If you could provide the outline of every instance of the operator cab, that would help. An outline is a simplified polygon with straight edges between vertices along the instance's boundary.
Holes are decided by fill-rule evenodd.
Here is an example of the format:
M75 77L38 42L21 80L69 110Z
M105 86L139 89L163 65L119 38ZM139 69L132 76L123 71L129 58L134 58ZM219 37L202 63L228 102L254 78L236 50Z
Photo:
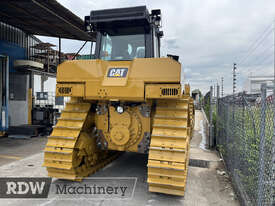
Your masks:
M85 28L87 32L96 32L97 34L95 53L95 58L110 61L120 61L124 60L128 61L137 58L155 58L160 57L160 39L163 35L163 31L160 31L161 23L161 10L152 10L151 15L145 6L139 6L141 7L136 7L113 9L92 11L90 15L85 17Z

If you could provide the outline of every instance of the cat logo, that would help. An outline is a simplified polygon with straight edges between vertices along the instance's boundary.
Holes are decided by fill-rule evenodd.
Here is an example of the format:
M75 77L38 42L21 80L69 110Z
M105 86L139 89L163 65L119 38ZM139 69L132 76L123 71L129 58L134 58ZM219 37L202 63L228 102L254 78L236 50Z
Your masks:
M124 78L126 77L128 72L128 68L110 68L108 72L107 77L123 78Z

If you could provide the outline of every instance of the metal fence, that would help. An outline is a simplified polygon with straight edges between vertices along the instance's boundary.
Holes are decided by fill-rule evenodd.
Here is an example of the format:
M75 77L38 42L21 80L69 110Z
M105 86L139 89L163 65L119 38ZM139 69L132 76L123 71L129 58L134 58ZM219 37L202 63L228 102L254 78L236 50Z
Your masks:
M274 155L275 157L274 120L275 102L274 98L268 98L267 95L268 90L265 85L262 85L262 90L261 97L257 98L251 96L243 93L232 96L223 97L218 99L217 104L216 119L216 139L218 148L223 157L224 161L232 179L233 184L238 194L241 198L243 205L256 205L260 206L265 205L271 206L275 205L274 182L275 165Z
M215 145L215 128L214 130L216 123L216 100L213 95L213 88L211 85L210 90L204 97L202 103L202 110L205 115L207 119L208 124L208 128L205 129L209 130L207 132L208 136L207 134L208 139L206 141L207 143L206 148L208 148L209 149L214 147Z

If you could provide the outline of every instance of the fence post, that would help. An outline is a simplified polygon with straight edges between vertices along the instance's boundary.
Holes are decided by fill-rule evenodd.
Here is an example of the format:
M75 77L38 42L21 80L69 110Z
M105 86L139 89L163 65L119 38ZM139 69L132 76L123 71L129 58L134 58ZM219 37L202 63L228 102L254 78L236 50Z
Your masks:
M271 171L271 194L274 194L275 194L275 80L274 78L273 93L272 99L273 109L273 129L272 146L272 150L271 148L272 154ZM270 206L274 206L275 204L275 196L273 195L272 200L270 202ZM274 63L275 65L275 60ZM275 73L274 74L275 76Z
M261 87L261 106L260 133L260 137L259 156L259 166L258 185L258 193L257 204L258 206L262 206L263 200L264 181L265 159L264 160L265 154L265 129L266 111L266 102L267 86L266 84L262 84Z
M209 108L209 148L212 148L213 144L213 123L212 125L213 121L212 105L213 99L213 86L211 86L210 89L210 100L209 105L210 103Z
M216 104L216 145L220 144L219 143L220 133L219 135L220 131L220 118L219 113L220 115L219 108L219 103L220 91L220 87L221 86L217 85L217 89Z
M245 92L243 92L242 97L242 136L244 139L245 134L244 136L245 130L245 125L244 127L245 121Z
M232 134L230 142L232 146L231 149L232 158L231 159L231 168L233 176L235 176L235 172L237 161L236 162L237 153L235 152L236 150L236 144L237 140L236 133L236 127L237 125L235 119L235 115L236 99L236 95L233 88L233 96L232 115L231 128L232 126Z

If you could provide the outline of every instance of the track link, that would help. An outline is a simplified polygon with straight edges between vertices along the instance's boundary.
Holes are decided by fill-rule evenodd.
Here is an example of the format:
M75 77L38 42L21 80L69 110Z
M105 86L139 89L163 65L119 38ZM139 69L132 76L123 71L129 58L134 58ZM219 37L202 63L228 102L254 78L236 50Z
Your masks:
M79 181L90 174L94 173L101 168L118 157L119 152L103 151L99 150L96 146L96 140L91 129L91 125L94 125L93 115L90 110L92 104L83 102L79 99L75 98L66 104L66 107L48 139L48 141L44 150L44 162L43 166L47 167L48 175L49 176L61 179L66 179Z
M191 109L193 115L193 109L189 106L192 104L190 96L184 96L179 100L158 100L157 102L156 111L153 120L153 127L149 151L148 164L148 177L147 181L149 185L149 191L183 196L185 190L187 173L189 160L190 138L193 125L191 117Z

